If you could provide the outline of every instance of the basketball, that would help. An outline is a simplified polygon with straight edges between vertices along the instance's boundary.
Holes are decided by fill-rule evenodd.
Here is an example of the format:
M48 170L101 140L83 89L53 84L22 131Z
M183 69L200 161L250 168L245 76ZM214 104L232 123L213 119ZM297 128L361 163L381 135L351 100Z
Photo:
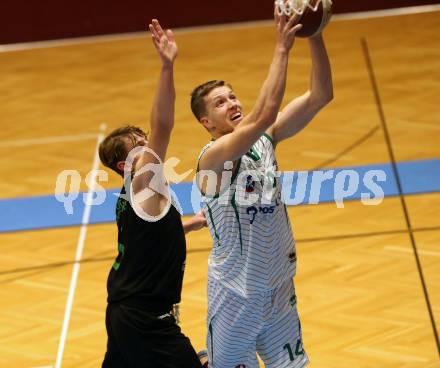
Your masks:
M277 0L276 3L279 12L284 14L289 17L299 13L301 16L299 22L304 26L296 34L297 37L307 38L313 36L322 31L329 22L332 14L331 9L332 4L331 0Z

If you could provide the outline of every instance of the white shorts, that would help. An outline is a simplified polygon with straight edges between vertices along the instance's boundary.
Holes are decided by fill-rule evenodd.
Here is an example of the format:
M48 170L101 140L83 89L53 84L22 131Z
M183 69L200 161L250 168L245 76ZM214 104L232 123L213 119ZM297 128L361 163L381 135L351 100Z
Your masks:
M209 368L259 368L256 352L265 364L266 368L298 368L305 367L308 363L308 358L303 348L301 333L301 328L296 306L296 299L293 281L288 280L274 290L258 292L247 298L241 296L233 292L211 277L208 282L208 328L207 345L209 364Z

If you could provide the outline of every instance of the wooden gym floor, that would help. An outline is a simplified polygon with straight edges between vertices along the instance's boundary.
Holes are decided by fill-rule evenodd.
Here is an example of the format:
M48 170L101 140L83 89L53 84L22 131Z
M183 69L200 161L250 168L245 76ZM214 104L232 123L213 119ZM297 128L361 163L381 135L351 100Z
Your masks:
M289 211L295 232L299 264L296 285L305 347L310 357L312 368L440 368L439 352L432 322L440 325L440 193L429 193L405 197L432 314L431 318L399 197L386 198L379 206L367 206L358 201L349 202L339 209L334 203L290 207ZM147 35L124 40L100 41L0 53L1 128L0 133L1 172L0 195L2 199L38 195L52 195L58 172L67 169L78 169L83 179L91 168L100 124L105 122L109 131L127 122L147 127L159 63L149 39ZM391 17L359 20L332 21L325 34L333 70L335 100L301 134L277 147L280 168L284 170L311 169L317 167L339 167L390 162L361 39L366 40L396 161L440 158L440 84L440 17L438 12ZM55 365L80 231L80 226L0 234L0 367L49 367ZM270 22L242 27L235 26L176 32L180 52L176 67L177 106L176 119L169 155L179 158L178 173L193 169L200 149L209 138L193 118L188 107L190 89L203 81L216 78L231 81L244 106L250 109L267 71L274 43L274 33ZM105 350L106 338L104 322L107 275L116 254L116 228L113 223L88 226L62 357L62 367L99 367ZM188 255L182 302L182 327L198 350L204 347L205 332L207 259L210 247L208 230L188 235ZM292 53L285 102L307 89L310 65L306 40L297 40ZM110 173L106 188L118 188L121 179ZM83 180L81 190L87 190ZM55 138L44 144L46 138Z

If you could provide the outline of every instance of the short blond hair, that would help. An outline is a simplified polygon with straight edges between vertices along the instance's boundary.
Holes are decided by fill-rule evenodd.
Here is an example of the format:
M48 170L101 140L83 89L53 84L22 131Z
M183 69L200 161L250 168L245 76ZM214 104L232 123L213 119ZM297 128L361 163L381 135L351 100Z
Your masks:
M147 139L147 134L141 128L134 126L128 125L114 130L99 144L99 156L103 165L113 170L118 174L123 175L122 171L118 169L117 164L121 161L125 161L128 155L125 138L127 138L132 141L134 146L136 142L134 135L138 135Z

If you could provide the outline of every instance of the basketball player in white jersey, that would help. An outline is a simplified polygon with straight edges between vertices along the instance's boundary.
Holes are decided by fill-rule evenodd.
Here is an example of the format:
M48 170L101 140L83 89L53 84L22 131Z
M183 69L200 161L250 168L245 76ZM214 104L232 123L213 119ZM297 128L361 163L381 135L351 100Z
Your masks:
M333 97L333 91L330 64L321 34L309 39L312 63L310 89L289 103L282 112L278 114L285 89L289 53L294 43L296 33L301 27L295 17L287 20L275 13L277 40L272 63L253 110L246 116L230 85L222 81L210 81L196 88L192 93L191 108L198 120L211 134L213 140L204 147L199 157L197 182L205 199L204 208L213 242L213 248L209 259L208 292L208 327L207 348L210 368L258 368L257 351L267 368L302 367L307 366L308 358L303 348L293 280L296 269L295 243L285 205L281 204L281 189L274 150L277 143L298 133Z

